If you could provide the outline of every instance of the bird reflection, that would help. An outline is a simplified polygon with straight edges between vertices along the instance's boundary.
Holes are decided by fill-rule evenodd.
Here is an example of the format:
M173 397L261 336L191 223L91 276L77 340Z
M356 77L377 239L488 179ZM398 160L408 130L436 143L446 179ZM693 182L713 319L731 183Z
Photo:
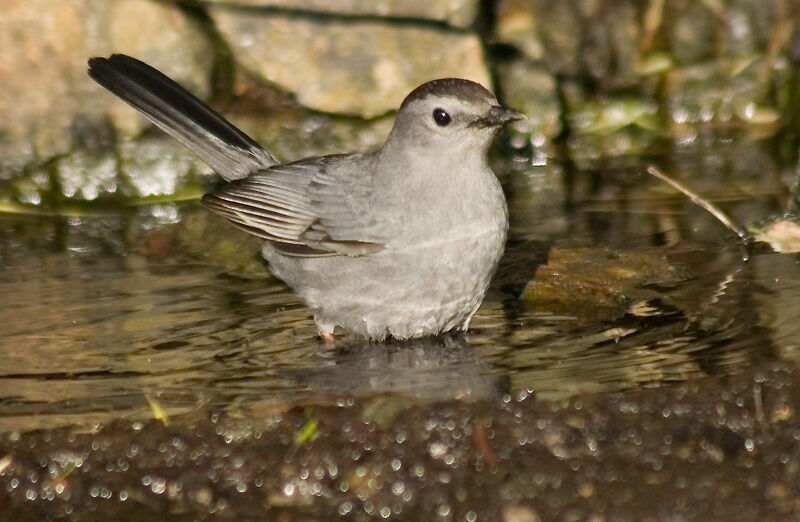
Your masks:
M504 392L506 378L492 369L470 343L466 334L422 338L408 341L392 341L380 343L353 341L334 348L329 352L330 364L319 367L296 370L292 376L299 383L317 392L357 395L389 392L413 397L430 399L465 398L474 400L496 398Z

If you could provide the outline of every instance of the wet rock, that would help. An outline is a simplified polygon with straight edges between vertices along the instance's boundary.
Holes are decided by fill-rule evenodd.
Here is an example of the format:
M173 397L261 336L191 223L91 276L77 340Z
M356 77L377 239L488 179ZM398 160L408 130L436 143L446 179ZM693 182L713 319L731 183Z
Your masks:
M497 4L495 10L495 17L494 38L498 41L513 45L527 57L534 60L541 60L544 56L544 45L541 39L539 25L541 21L534 11L532 2L527 2L519 0L500 0Z
M577 75L580 71L580 55L581 45L580 36L584 30L575 4L565 2L549 3L540 2L535 6L541 6L542 10L537 13L539 18L549 22L542 27L541 38L545 45L545 56L551 69L558 72L571 75Z
M583 27L580 37L581 44L580 55L576 58L582 65L581 74L587 75L599 84L601 88L623 87L636 81L634 77L635 65L639 55L639 43L641 36L641 25L637 8L633 2L607 1L605 2L583 1L580 5L580 11ZM551 34L557 30L552 24L547 24L548 30Z
M674 124L706 124L711 122L724 123L736 120L743 123L760 125L777 122L777 118L769 116L770 111L768 107L761 106L768 98L768 88L758 79L764 63L755 56L743 61L735 62L735 67L729 67L715 62L672 70L667 73L664 92L666 105L670 118Z
M369 120L353 117L335 116L317 113L299 108L294 108L266 118L256 114L239 113L231 114L231 120L277 157L285 161L291 161L307 157L338 153L365 152L375 149L383 144L391 129L394 121L394 117L386 117Z
M84 151L78 151L58 159L55 165L56 182L61 194L68 198L87 200L92 200L115 193L119 184L118 177L118 166L116 158L112 153L95 154Z
M203 97L209 93L210 68L214 59L213 49L202 27L176 7L146 0L123 0L116 2L91 2L84 0L68 0L55 6L46 0L17 1L5 0L2 4L3 15L0 19L0 104L0 153L14 156L10 160L3 158L0 162L15 170L22 164L67 152L81 139L73 124L77 117L84 118L88 126L99 125L109 114L117 127L128 133L138 132L144 125L123 103L104 93L86 74L87 57L115 52L126 52L150 62Z
M113 199L117 204L148 199L152 202L160 201L175 201L199 198L203 192L208 178L214 176L210 169L186 149L172 138L155 133L147 133L136 139L125 139L101 150L77 147L70 153L62 155L45 164L28 169L5 182L0 183L2 198L28 205L57 205L59 201L86 202Z
M592 161L602 157L611 157L629 154L640 154L650 146L656 137L667 133L660 116L658 102L652 98L621 93L597 97L588 92L578 82L566 81L561 86L567 114L566 120L570 131L570 139L567 144L573 158L581 164L588 166Z
M209 11L220 31L233 50L238 64L264 81L272 82L295 94L300 104L319 111L351 114L371 118L396 109L407 94L421 83L432 79L450 76L463 77L491 86L479 38L475 35L419 26L390 24L370 21L356 22L274 14L255 16L250 12L215 6Z
M326 0L202 0L206 3L230 4L293 11L364 17L417 18L422 19L443 21L458 27L467 27L472 24L479 10L479 1L473 0L348 0L333 2Z
M4 205L9 206L18 203L24 205L38 205L49 199L52 183L50 168L41 167L43 168L28 168L23 171L25 175L12 176L12 172L7 173L11 177L6 180L0 181L0 199L2 199ZM17 167L20 169L26 167L24 164ZM16 168L13 173L17 173Z
M773 39L780 36L791 15L787 3L773 0L762 2L754 2L750 0L735 0L723 3L707 2L665 5L664 27L672 54L680 64L686 65L719 58L727 59L740 57L765 50Z
M585 321L617 318L629 310L631 304L645 302L656 295L640 287L650 284L671 285L688 278L687 269L670 264L664 256L638 252L624 252L616 253L603 250L582 248L571 250L554 249L550 251L548 264L538 268L535 276L523 290L522 299L538 310L546 310L552 313L564 313ZM635 307L630 313L637 313Z
M211 78L216 56L213 45L206 29L196 20L177 8L163 3L146 0L124 0L111 4L115 7L108 15L109 46L113 52L120 52L132 55L152 65L202 99L207 98L211 92ZM141 117L129 110L118 100L114 99L110 111L116 126L131 134L139 131L146 124ZM91 93L97 92L93 86Z
M550 141L561 132L561 108L558 100L557 85L554 77L543 65L522 60L516 60L509 63L500 64L498 68L498 80L502 86L503 102L508 106L526 113L527 119L513 122L512 129L531 135L531 143L535 146L541 146L544 141Z
M638 46L641 30L637 8L630 2L589 1L569 2L559 2L512 0L501 0L496 9L497 17L494 36L498 41L515 46L527 57L534 60L544 60L551 71L575 77L589 75L604 83L615 82L632 74L639 51Z
M160 133L145 135L135 140L124 140L117 145L122 194L130 198L141 198L169 196L173 199L184 199L188 197L199 197L202 193L203 179L214 175L210 169L193 154L173 139Z
M650 2L643 6L626 0L559 2L500 0L497 5L493 40L513 47L521 53L520 60L545 64L545 70L559 77L571 153L578 161L645 152L661 138L675 136L681 141L690 140L697 127L708 124L745 125L760 135L773 133L783 122L793 82L786 72L785 52L794 8L783 2L772 1L762 4L746 0L723 3ZM512 93L516 86L512 78L504 78L504 69L523 70L526 65L499 66L502 90Z
M679 64L686 65L698 63L709 59L714 55L718 24L715 14L710 6L719 4L696 2L691 2L670 10L667 14L668 19L665 28L669 35L669 44L671 54Z

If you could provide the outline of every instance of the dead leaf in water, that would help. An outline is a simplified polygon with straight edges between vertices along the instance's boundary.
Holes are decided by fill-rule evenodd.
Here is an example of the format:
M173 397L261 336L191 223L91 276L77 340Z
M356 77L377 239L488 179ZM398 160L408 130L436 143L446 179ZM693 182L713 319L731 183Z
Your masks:
M165 426L169 426L170 422L169 416L165 409L161 405L159 401L148 393L145 393L145 398L149 404L154 418L162 421Z
M788 217L784 217L767 223L752 224L747 227L755 240L769 244L774 251L780 253L796 253L800 252L800 224Z

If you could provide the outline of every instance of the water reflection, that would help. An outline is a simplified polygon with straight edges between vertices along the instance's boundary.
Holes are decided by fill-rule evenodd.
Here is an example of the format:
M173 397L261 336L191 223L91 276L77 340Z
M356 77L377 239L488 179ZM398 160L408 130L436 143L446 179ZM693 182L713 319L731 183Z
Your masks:
M159 219L165 213L144 208L132 214L88 215L82 218L3 216L0 228L0 430L151 414L145 395L155 397L170 413L270 402L278 404L328 396L392 392L424 400L443 397L484 398L529 388L539 397L555 399L579 393L658 385L702 376L731 374L770 358L797 359L800 347L796 317L800 296L800 274L795 257L763 252L742 264L740 248L715 221L657 184L633 178L641 165L622 164L581 172L569 191L560 183L563 167L509 168L505 178L513 216L509 250L468 336L453 336L408 343L371 344L347 340L331 349L318 341L304 306L283 285L260 269L251 245L244 246L247 277L227 266L211 255L220 241L249 241L222 224L219 238L207 230L187 240L190 222L210 219L193 203L174 208L182 218L178 224ZM688 278L666 285L652 284L608 313L573 307L533 306L520 297L538 267L548 262L554 247L567 251L577 247L654 253L688 269ZM720 196L729 211L744 222L780 211L779 185L764 187L754 165L769 165L760 146L742 147L742 162L727 160L725 173L737 183ZM671 158L683 172L700 172L711 162L709 150ZM694 188L702 192L706 178L698 178ZM757 187L757 198L746 192Z
M352 343L331 353L329 364L294 372L294 378L317 392L340 393L361 395L376 392L389 391L416 398L437 398L484 399L495 398L506 391L506 384L498 373L493 372L487 362L470 342L466 335L449 335L436 338L419 339L406 342L367 343L363 342Z

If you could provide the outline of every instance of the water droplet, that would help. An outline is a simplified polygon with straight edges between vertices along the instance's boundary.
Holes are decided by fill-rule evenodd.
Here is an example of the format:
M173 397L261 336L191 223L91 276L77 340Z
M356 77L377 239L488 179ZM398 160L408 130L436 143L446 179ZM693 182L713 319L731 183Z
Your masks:
M156 494L163 494L166 489L166 480L161 477L154 479L151 485L151 491Z
M349 514L352 509L353 506L351 502L347 501L339 505L338 511L341 516L343 516Z
M447 445L441 442L434 442L429 444L428 448L430 455L434 458L438 458L444 455L447 451Z

